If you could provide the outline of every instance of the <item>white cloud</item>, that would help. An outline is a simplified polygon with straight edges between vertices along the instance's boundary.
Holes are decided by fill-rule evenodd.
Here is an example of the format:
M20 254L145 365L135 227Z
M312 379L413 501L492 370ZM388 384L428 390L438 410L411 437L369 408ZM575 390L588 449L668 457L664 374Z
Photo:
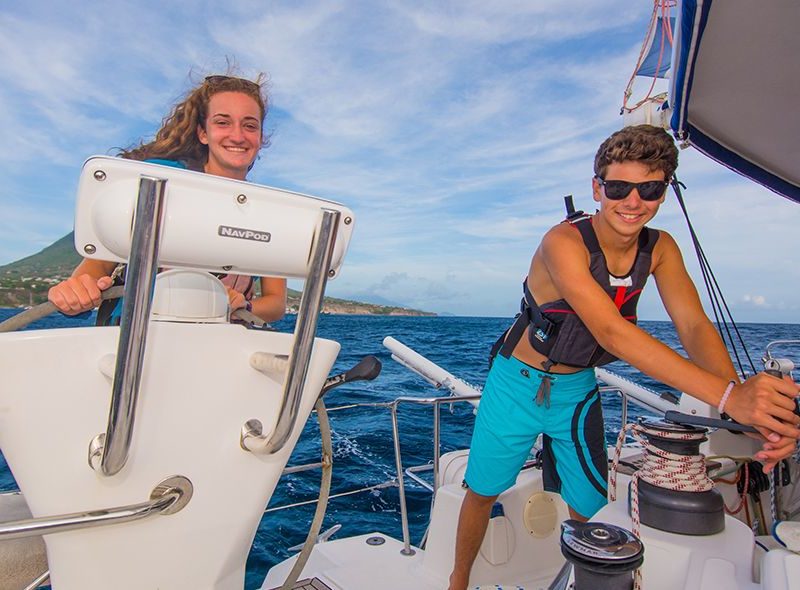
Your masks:
M371 292L417 307L467 314L512 315L518 303L520 285L540 236L563 217L562 195L573 193L578 208L592 209L588 191L593 154L601 140L622 123L616 114L647 23L650 7L622 2L518 0L374 3L370 1L267 3L245 0L217 4L182 1L157 5L149 0L133 4L114 0L96 6L84 1L59 5L37 0L9 5L0 18L0 105L0 122L6 139L0 146L0 207L0 265L33 252L70 230L76 169L87 155L130 144L153 133L171 105L198 77L225 69L227 55L236 58L246 76L266 70L271 77L273 143L253 172L251 180L340 200L355 210L356 228L342 276L331 284L331 292ZM680 168L693 218L722 286L744 311L768 308L786 322L798 317L795 302L800 276L796 258L800 210L693 153L683 152ZM655 222L678 237L692 272L698 276L680 214L671 196ZM664 317L657 299L643 301L644 317ZM770 306L744 301L755 285Z
M762 295L754 295L746 294L743 298L744 302L752 304L756 306L761 307L767 306L766 298Z

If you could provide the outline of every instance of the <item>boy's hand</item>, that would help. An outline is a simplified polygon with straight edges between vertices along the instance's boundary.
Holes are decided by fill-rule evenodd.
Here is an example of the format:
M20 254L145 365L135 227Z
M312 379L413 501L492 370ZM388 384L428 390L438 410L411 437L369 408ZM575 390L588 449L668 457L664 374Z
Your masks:
M780 461L793 455L797 447L797 440L789 437L782 437L776 442L767 441L763 445L762 450L755 454L754 458L763 463L763 472L768 474Z
M754 426L770 444L784 446L781 441L782 437L794 439L800 438L800 417L794 412L797 406L795 399L800 393L800 387L787 377L780 379L764 373L760 373L733 387L725 407L726 413L740 423Z

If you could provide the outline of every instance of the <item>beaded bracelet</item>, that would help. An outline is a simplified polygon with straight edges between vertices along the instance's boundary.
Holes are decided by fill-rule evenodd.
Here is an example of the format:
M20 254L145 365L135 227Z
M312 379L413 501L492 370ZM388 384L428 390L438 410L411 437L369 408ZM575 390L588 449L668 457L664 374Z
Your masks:
M737 384L732 379L728 384L717 407L720 414L723 414L726 403L731 393L733 388Z

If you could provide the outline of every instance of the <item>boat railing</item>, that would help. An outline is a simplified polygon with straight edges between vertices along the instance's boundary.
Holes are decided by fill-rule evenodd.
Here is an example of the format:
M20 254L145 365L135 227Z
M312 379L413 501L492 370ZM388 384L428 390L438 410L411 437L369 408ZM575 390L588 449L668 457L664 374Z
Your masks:
M129 296L123 300L123 306L111 401L106 432L94 438L90 455L90 464L101 471L103 475L110 476L119 472L127 461L132 438L146 342L148 320L151 308L153 287L158 268L157 264L165 193L167 180L143 175L140 182L132 235L127 284ZM106 174L99 171L94 173L97 180L104 179Z
M0 541L78 530L136 521L159 515L169 515L180 511L189 501L193 492L193 486L189 480L180 475L162 480L151 492L149 500L140 503L104 509L98 509L61 515L35 518L0 523Z
M378 402L350 404L328 408L328 413L359 408L387 408L391 414L396 477L377 484L330 495L330 499L371 491L394 487L398 489L401 517L401 523L404 548L400 551L405 555L412 555L416 552L411 547L408 513L405 491L405 477L408 477L432 493L431 510L439 479L439 459L441 455L441 406L445 404L472 402L480 399L480 393L475 395L430 397L423 398L403 396L387 402ZM433 462L404 468L401 451L398 412L402 405L428 406L433 408ZM283 474L302 472L320 468L320 461L287 467ZM268 508L266 513L315 503L316 499ZM425 471L433 471L433 486L416 474Z
M400 396L391 401L348 404L327 408L328 413L340 412L360 408L384 408L389 410L391 414L394 456L396 475L392 478L379 483L361 487L330 495L329 499L351 496L360 493L377 491L396 487L398 490L402 532L404 548L400 551L407 556L415 553L411 546L408 510L405 489L406 477L432 494L430 510L433 510L436 492L440 484L439 469L441 450L441 405L475 402L480 399L480 394L425 397ZM417 465L404 466L402 459L398 413L402 406L424 406L433 408L432 426L433 438L433 457L431 461ZM654 411L662 415L664 411L648 397L649 392L639 395L629 395L627 388L616 385L603 385L598 388L602 394L611 393L619 394L621 401L621 416L622 424L627 423L628 413L628 402L633 403L648 411ZM285 467L283 474L294 474L321 468L321 461ZM311 499L267 508L265 512L269 513L316 503L317 499ZM432 484L418 474L432 472ZM653 391L652 396L659 396Z
M269 437L262 433L262 424L256 420L248 420L242 428L240 441L242 448L251 452L272 454L281 450L294 429L298 414L319 316L322 308L324 294L333 255L333 251L340 217L340 211L322 208L318 228L310 253L308 275L312 280L307 281L302 295L295 327L295 335L287 369L281 406L274 431Z

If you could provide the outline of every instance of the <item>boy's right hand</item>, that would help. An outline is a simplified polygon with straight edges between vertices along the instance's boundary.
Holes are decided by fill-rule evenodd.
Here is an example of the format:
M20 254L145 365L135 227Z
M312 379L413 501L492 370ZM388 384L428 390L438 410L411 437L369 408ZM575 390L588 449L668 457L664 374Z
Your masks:
M113 279L109 276L103 276L97 279L88 274L83 274L66 279L48 291L48 299L58 310L66 315L76 315L91 310L99 305L102 300L102 292L109 288L113 285Z
M800 438L800 417L794 411L796 407L795 398L800 392L800 387L788 377L781 379L762 372L749 378L744 382L735 386L725 407L725 411L738 422L754 426L768 441L776 443L783 437L794 439Z

